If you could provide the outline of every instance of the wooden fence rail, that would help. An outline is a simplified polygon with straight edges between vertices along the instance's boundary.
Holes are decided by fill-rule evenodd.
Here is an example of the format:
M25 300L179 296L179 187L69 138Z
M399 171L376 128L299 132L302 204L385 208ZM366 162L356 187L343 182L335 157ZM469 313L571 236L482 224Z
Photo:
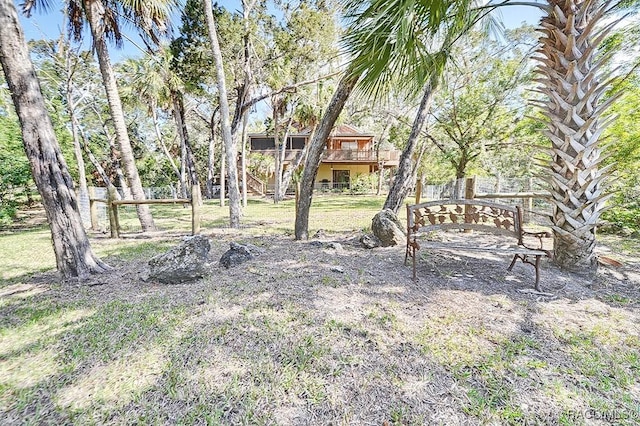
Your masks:
M477 193L476 177L465 178L464 198L469 200L476 199L522 199L522 207L524 223L530 222L532 214L536 215L547 216L546 214L539 212L533 211L533 199L551 199L551 194L545 191L531 191L532 184L530 179L525 185L524 191L520 192L512 192L506 193L502 192L492 193ZM420 197L422 190L421 184L416 190L416 200L415 204L420 204Z
M201 212L201 195L199 185L193 185L191 189L191 199L161 199L139 200L117 200L117 190L114 186L110 186L107 190L108 199L95 198L95 192L90 193L90 213L92 229L98 230L97 209L96 203L105 203L107 207L109 219L111 238L120 238L120 228L118 206L123 205L138 205L145 204L149 205L156 204L191 204L192 231L192 235L196 235L200 232Z
M476 193L476 177L470 177L465 180L465 199L522 199L523 201L522 206L524 223L530 222L531 216L530 218L531 213L540 214L533 211L533 199L550 199L551 197L550 193L543 191L530 191L531 184L529 181L525 191L521 192L501 193Z

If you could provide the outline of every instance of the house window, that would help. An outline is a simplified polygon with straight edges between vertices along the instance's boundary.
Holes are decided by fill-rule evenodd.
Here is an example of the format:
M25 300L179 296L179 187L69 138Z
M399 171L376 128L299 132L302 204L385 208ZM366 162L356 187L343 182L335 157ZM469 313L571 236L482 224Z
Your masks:
M333 187L338 189L349 188L350 186L350 170L333 170Z
M264 137L260 138L251 138L251 150L262 150L275 149L275 145L274 138L270 137Z
M358 145L357 141L342 141L341 144L341 149L344 150L356 150L358 149Z

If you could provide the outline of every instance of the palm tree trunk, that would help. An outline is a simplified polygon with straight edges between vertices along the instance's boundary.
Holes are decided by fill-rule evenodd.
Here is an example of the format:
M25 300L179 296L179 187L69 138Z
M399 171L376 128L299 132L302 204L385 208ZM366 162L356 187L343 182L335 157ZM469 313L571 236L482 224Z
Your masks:
M21 126L24 147L31 166L33 177L40 193L50 227L57 268L64 278L85 277L93 273L104 272L110 268L100 260L93 253L81 220L76 196L73 190L73 184L54 132L30 57L13 1L3 0L0 4L0 60L12 97Z
M219 98L222 136L228 165L227 176L228 174L230 221L231 228L238 228L240 224L241 209L240 202L240 196L237 172L237 144L232 135L230 120L230 113L227 95L223 61L214 20L211 1L209 0L203 0L206 20L215 64Z
M608 1L596 2L570 0L550 1L546 16L541 20L542 34L538 70L541 86L538 90L548 98L540 104L545 114L547 129L545 133L551 141L549 169L546 175L552 197L553 210L554 260L560 267L578 272L592 272L598 267L594 251L596 240L596 226L605 201L608 197L603 188L610 167L601 167L603 158L599 144L599 136L612 119L601 117L605 110L618 97L614 96L601 103L601 99L609 85L601 82L600 68L607 62L607 57L599 58L597 48L615 24L598 25L612 3Z
M390 209L396 214L408 195L414 180L413 156L418 142L418 138L423 129L433 96L434 91L437 86L437 78L432 78L425 88L421 102L412 126L412 129L405 147L401 155L398 168L395 177L384 204L383 209Z
M308 239L308 229L309 213L311 205L314 185L320 163L321 157L323 151L328 137L336 121L355 86L360 76L347 73L340 81L336 90L324 114L315 134L309 143L305 165L300 186L299 201L296 207L295 232L295 240Z
M105 9L102 0L86 0L86 12L89 23L103 81L116 134L116 140L120 149L125 173L134 199L139 201L145 200L145 196L139 175L128 134L114 73L112 68L104 35L104 29ZM136 206L139 220L143 231L150 231L156 228L148 205L140 204Z

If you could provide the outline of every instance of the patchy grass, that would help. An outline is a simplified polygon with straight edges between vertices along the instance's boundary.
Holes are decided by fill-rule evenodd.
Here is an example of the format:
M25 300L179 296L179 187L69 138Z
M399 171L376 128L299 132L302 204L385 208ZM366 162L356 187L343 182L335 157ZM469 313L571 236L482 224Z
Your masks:
M23 230L12 232L6 232L0 235L0 281L6 281L25 275L48 270L55 267L55 257L53 251L51 240L51 235L49 229L45 227L39 227L35 229Z
M341 251L324 244L297 243L282 234L286 221L259 214L259 208L291 209L290 200L277 206L254 204L254 224L233 234L219 230L211 240L214 259L226 249L230 239L250 242L266 249L265 255L231 270L214 267L211 277L192 283L171 286L137 280L146 260L178 241L167 237L93 240L96 251L119 267L89 285L59 282L52 273L26 278L43 267L29 261L29 253L46 248L48 233L41 230L11 235L18 254L2 246L0 258L26 259L21 271L0 286L0 424L265 424L379 424L400 425L449 424L638 424L640 417L640 315L637 292L640 284L630 272L621 281L607 281L594 291L582 285L581 279L560 274L552 275L563 280L551 298L517 292L530 285L529 269L510 274L519 281L507 281L479 271L449 277L426 273L424 264L420 281L412 282L410 269L402 266L403 248L365 250L348 243L353 231L363 225L355 220L340 224L341 210L320 197L318 207L333 218L319 225L342 243ZM351 216L369 219L377 201L361 197ZM546 286L552 270L545 269Z
M372 218L380 209L384 202L384 196L315 195L309 217L309 229L312 234L319 229L329 232L347 232L370 228ZM242 227L252 229L253 234L293 233L295 217L295 200L288 199L276 204L269 200L260 198L248 199L247 208L243 209ZM163 230L189 232L191 228L190 208L185 208L181 205L152 205L151 209L157 225ZM220 207L218 201L208 200L202 209L202 229L228 227L228 206ZM140 232L134 206L119 207L121 227L124 232Z

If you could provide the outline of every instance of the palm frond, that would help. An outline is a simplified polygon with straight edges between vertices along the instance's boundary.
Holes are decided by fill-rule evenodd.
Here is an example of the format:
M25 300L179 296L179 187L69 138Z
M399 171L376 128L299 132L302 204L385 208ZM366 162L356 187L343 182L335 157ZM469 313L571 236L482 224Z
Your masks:
M345 47L351 58L349 72L362 77L358 86L365 94L376 97L383 96L391 86L400 86L410 95L416 95L421 92L425 84L441 73L448 58L451 46L463 34L476 24L486 12L474 9L474 0L440 0L434 1L418 0L375 0L368 2L353 0L345 0L344 9L349 23L348 30L343 39Z
M53 0L24 0L20 5L22 12L25 16L30 17L34 11L41 10L46 13L50 10L53 4Z

